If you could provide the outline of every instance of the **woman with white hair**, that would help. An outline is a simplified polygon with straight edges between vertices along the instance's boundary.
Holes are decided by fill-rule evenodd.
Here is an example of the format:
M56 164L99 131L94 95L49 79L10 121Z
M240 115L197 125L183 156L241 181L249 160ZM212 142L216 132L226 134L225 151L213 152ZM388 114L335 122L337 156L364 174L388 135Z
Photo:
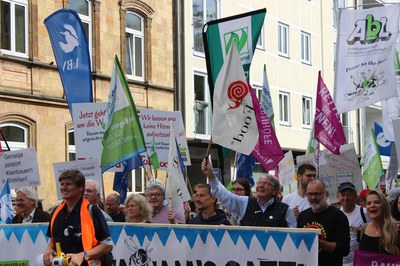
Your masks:
M13 224L20 223L29 223L50 222L50 214L38 208L38 195L36 191L31 188L27 187L20 187L16 192L16 205L17 213L12 222Z

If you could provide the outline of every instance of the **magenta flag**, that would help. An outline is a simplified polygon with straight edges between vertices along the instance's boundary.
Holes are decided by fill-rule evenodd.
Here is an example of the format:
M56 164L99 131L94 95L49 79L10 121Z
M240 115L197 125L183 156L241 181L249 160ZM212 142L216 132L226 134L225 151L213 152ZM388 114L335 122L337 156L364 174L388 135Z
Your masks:
M274 130L271 122L268 116L264 110L261 106L253 89L249 85L253 103L254 108L254 112L256 117L259 133L259 139L254 149L251 153L254 157L262 166L266 172L270 171L272 169L284 158L284 154L279 143Z
M340 155L339 150L340 146L346 144L347 142L337 109L328 89L324 83L321 76L321 71L319 71L317 91L316 106L314 122L315 138L323 145L334 154Z
M354 266L375 265L399 265L400 263L400 256L381 253L369 252L361 250L355 250L354 259Z

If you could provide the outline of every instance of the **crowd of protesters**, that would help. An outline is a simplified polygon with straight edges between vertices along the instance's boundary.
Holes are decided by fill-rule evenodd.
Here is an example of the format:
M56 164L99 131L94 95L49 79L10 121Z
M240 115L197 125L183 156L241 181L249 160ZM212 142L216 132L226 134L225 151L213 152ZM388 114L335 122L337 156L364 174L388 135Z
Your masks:
M36 191L27 187L16 190L16 214L12 223L26 223L49 222L48 236L53 239L44 253L44 265L51 265L50 261L55 254L54 242L60 241L64 249L78 265L86 265L92 260L104 261L113 249L107 222L147 223L188 224L279 227L315 228L322 229L319 240L318 265L353 265L354 254L357 249L370 252L400 255L400 238L399 234L400 212L400 188L394 188L387 192L384 182L380 182L375 189L365 189L358 193L353 183L345 182L338 184L337 201L334 206L329 203L329 193L324 182L318 179L316 168L310 164L300 165L296 176L299 188L282 198L282 187L275 175L265 174L259 178L252 193L248 178L238 178L231 183L230 192L215 178L211 162L205 159L200 167L207 179L207 184L198 184L194 187L191 204L184 204L185 210L184 216L169 206L163 185L157 181L148 183L144 194L130 194L124 202L120 202L119 194L113 193L106 197L105 204L101 203L99 184L93 180L86 180L78 170L70 170L59 176L60 188L63 202L48 212L43 211ZM93 228L94 235L85 236L77 231L84 227ZM58 228L59 218L68 219L69 228ZM85 220L88 213L82 211L83 206L91 206L89 213L92 217L91 224ZM70 243L64 236L69 234L81 236ZM91 241L92 236L98 241Z

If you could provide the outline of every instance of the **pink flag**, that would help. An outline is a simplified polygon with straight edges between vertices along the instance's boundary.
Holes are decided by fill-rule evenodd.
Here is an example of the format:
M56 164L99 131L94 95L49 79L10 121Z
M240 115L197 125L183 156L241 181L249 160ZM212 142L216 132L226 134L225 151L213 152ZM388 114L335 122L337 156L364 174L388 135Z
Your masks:
M270 171L272 169L281 161L284 156L283 152L276 136L271 122L268 116L260 105L260 104L254 91L249 85L253 103L254 108L254 112L256 117L259 133L259 138L257 143L254 149L251 153L254 157L262 166L266 172Z
M315 114L314 122L315 138L323 145L334 154L340 155L339 150L340 146L347 143L342 125L334 102L331 96L329 91L323 81L321 75L321 71L319 71L317 91L316 107Z

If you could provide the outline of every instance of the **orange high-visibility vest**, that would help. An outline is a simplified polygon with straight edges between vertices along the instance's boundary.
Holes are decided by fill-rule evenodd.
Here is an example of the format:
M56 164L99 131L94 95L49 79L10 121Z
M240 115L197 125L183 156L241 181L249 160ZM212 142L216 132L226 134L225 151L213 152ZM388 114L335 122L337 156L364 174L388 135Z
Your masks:
M90 203L85 197L83 199L80 210L81 232L81 237L84 251L89 250L98 245L98 241L95 237L95 230L90 212L89 213L88 207ZM54 248L54 240L52 232L54 222L58 214L66 204L64 200L56 209L51 219L50 225L51 239ZM92 266L93 260L88 260L88 264ZM95 265L100 266L102 264L98 261Z

